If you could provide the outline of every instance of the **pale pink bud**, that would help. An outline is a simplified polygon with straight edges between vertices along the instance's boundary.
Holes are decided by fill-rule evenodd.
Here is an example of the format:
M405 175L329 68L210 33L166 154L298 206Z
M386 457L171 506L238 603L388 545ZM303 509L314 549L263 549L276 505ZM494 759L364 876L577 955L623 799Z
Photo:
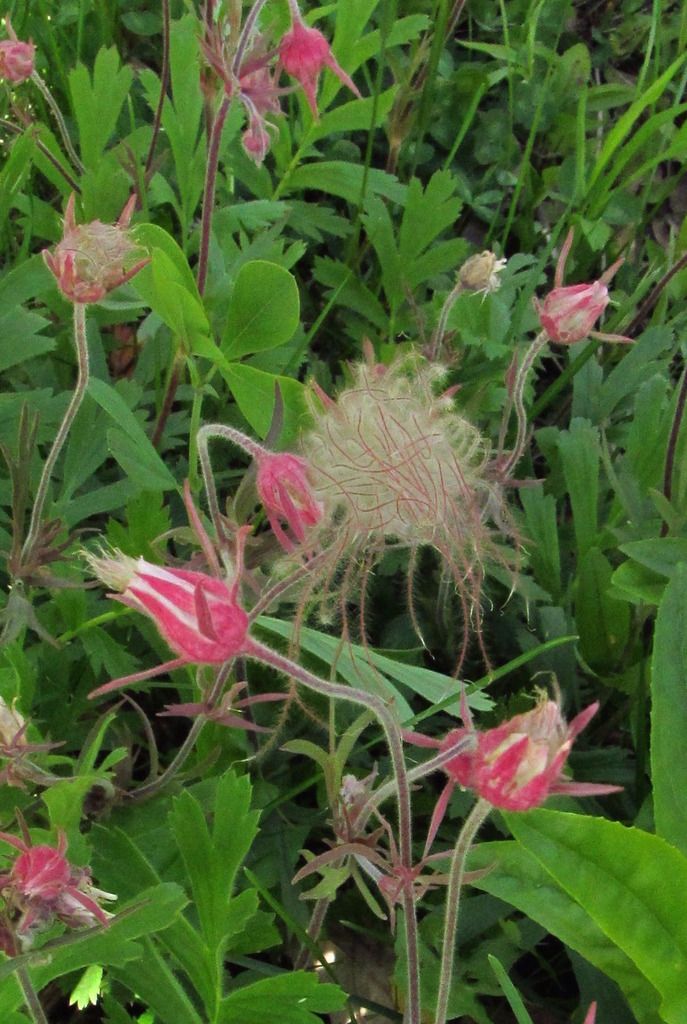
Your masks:
M19 84L30 78L34 71L35 47L33 43L19 40L12 28L8 16L5 21L7 31L10 38L6 40L0 41L0 79L5 79L14 84Z
M149 262L149 258L143 258L127 269L126 265L138 248L127 229L134 211L135 197L131 197L115 225L107 225L97 220L83 225L76 225L74 213L74 194L69 199L65 212L63 237L53 251L43 250L43 258L64 296L71 302L85 304L99 302L111 291L128 281Z
M166 641L183 663L212 664L222 663L239 654L244 647L248 625L248 617L237 601L237 586L231 587L221 580L199 572L161 567L141 559L134 559L114 551L111 557L87 556L96 575L106 584L121 592L112 596L117 600L151 618Z
M553 289L541 303L535 299L534 304L543 330L551 342L572 345L593 336L609 341L628 343L633 340L619 335L599 334L593 330L598 319L604 312L609 302L608 284L623 263L622 257L610 266L598 280L591 283L568 286L562 286L566 261L573 241L573 230L571 229L563 245L556 269Z
M263 451L257 458L257 490L273 531L286 551L294 549L294 542L281 525L285 523L298 542L302 543L306 538L307 530L317 524L322 517L323 509L321 502L317 501L308 478L308 467L305 460L289 453L274 453Z
M592 1002L589 1007L588 1012L585 1018L584 1024L595 1024L596 1020L596 1012L597 1006L596 1002Z
M248 127L243 133L241 139L243 148L247 156L251 159L259 166L263 163L271 144L271 139L266 127L267 122L256 115L250 118Z
M332 54L329 44L323 34L316 29L309 27L294 13L291 29L282 39L279 45L279 56L284 69L300 83L314 116L318 116L316 97L320 74L326 66L357 96L361 94L351 79L342 69Z

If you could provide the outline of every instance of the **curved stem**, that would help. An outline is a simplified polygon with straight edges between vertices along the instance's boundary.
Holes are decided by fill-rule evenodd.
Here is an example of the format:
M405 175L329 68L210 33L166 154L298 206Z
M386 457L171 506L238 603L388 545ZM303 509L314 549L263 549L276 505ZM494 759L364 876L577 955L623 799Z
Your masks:
M25 1003L34 1024L48 1024L48 1021L27 969L24 967L16 967L16 973L24 998Z
M461 293L465 290L463 286L459 280L447 296L442 307L437 325L432 336L427 354L427 358L431 361L437 359L441 348L441 344L445 335L448 318L452 309Z
M477 832L491 810L491 804L481 798L475 805L465 822L458 838L452 858L447 891L440 980L434 1024L445 1024L446 1020L454 966L455 944L461 892L465 870L467 856Z
M295 662L250 637L244 655L249 658L270 666L317 693L329 698L346 700L367 708L375 714L384 731L396 781L399 823L399 851L401 868L407 869L409 879L412 866L412 823L409 784L403 755L402 738L399 726L393 715L381 699L356 688L323 680ZM411 881L403 889L403 902L408 964L408 1024L420 1024L420 993L417 924L415 903Z
M77 195L81 195L81 190L77 182L60 162L38 137L35 128L39 127L35 125L32 134L34 143L40 152L64 178L70 187ZM20 135L24 134L25 129L4 118L0 118L0 127L12 132L13 134Z
M221 424L206 424L197 432L196 439L197 452L199 460L211 518L215 529L216 536L220 542L223 536L222 527L222 520L208 447L209 440L214 437L219 437L227 440L244 450L252 458L256 458L265 453L266 449L246 435L232 427Z
M266 0L256 0L247 17L240 35L232 64L232 72L238 79L245 54L253 39L257 28L257 20L262 9L265 6Z
M527 351L516 373L512 389L512 403L516 413L517 427L515 443L512 452L500 468L502 476L506 478L518 463L525 449L528 431L528 419L524 404L524 390L528 374L538 356L548 342L548 335L542 331L537 335Z
M225 96L212 125L208 150L201 223L201 232L198 267L197 272L197 284L200 295L204 294L207 277L210 237L215 195L215 191L220 142L223 128L231 101Z
M163 34L162 32L163 44L160 83L160 94L154 118L153 131L145 165L145 180L148 181L150 176L156 147L159 136L163 109L169 84L170 31L170 7L169 0L162 0Z
M50 481L55 465L86 392L89 379L89 361L86 329L85 304L75 303L73 308L74 314L74 339L77 357L78 373L76 385L67 409L56 435L42 471L32 511L29 530L22 548L22 559L28 556L39 535L42 517Z
M79 157L76 152L69 136L63 116L49 88L38 72L34 70L31 75L31 79L38 88L46 101L52 113L57 125L63 144L72 163L76 170L82 175L85 169Z
M409 784L415 783L430 774L444 767L448 762L474 745L474 736L468 736L461 739L443 751L407 772L407 779ZM363 826L373 811L388 798L394 795L396 788L395 778L381 785L372 793L356 819L356 827Z
M149 799L171 782L183 767L191 753L196 741L206 722L206 716L199 716L193 722L186 737L173 759L161 775L154 780L139 787L127 795L129 800L137 802ZM231 663L227 663L220 668L211 687L207 700L207 706L213 708L222 692L231 668Z

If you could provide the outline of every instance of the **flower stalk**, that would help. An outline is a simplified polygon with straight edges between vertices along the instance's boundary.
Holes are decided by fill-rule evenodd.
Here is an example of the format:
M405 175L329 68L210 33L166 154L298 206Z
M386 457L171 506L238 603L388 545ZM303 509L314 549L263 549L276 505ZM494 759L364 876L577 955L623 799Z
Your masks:
M50 481L57 461L87 390L89 379L89 359L86 329L86 305L74 302L73 309L74 341L76 350L78 371L76 385L68 406L50 451L43 467L31 515L29 530L22 549L22 560L27 558L38 538Z
M47 84L35 69L32 74L31 79L43 96L50 109L55 121L65 149L74 167L79 174L83 174L85 169L72 143L61 111Z
M446 905L440 974L440 980L434 1024L446 1024L454 964L455 944L461 895L465 872L467 857L477 833L491 811L491 804L483 799L479 799L461 829L452 857L446 899Z

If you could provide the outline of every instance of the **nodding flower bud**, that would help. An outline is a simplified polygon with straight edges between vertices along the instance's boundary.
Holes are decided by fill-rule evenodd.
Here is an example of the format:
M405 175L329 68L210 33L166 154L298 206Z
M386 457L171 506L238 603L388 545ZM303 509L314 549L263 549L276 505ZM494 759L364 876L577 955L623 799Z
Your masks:
M126 678L115 680L91 692L90 697L104 694L125 685L188 664L221 664L240 654L245 646L248 627L248 616L238 602L238 580L231 585L201 572L163 567L113 551L110 555L85 555L97 578L118 592L110 596L152 619L169 646L177 655L176 660Z
M5 17L5 24L9 39L0 41L0 79L4 79L14 84L19 84L30 78L34 71L35 47L33 43L20 41L12 28L9 17Z
M481 253L474 255L464 262L458 271L458 279L461 286L467 291L489 294L498 290L500 286L500 275L506 265L507 259L497 258L495 254L488 249Z
M0 876L0 893L9 909L20 914L16 932L28 946L33 932L51 925L55 917L71 927L106 925L112 915L103 910L97 901L117 899L114 895L91 886L89 869L72 866L65 856L67 845L65 835L61 833L56 847L47 844L33 845L1 831L0 839L21 852L7 873Z
M265 451L256 457L257 465L257 490L273 531L285 551L293 550L295 543L282 527L284 522L299 544L304 542L309 528L315 526L322 519L323 505L315 498L308 476L308 465L305 459L288 453L273 453Z
M145 257L126 270L126 264L138 249L128 230L136 201L134 196L128 201L116 225L107 225L97 220L83 225L76 225L74 213L74 194L69 198L65 212L63 237L53 251L43 250L42 254L48 268L54 276L63 295L71 302L85 304L99 302L111 291L130 279L150 261Z
M541 303L535 299L534 304L543 330L551 342L572 345L591 337L613 342L631 343L632 339L621 335L607 334L593 331L594 325L605 310L609 302L608 285L624 261L622 256L606 270L599 279L591 283L568 286L562 286L566 261L573 241L573 233L571 229L562 248L556 268L553 288Z
M360 98L360 93L352 80L338 64L324 35L319 30L306 26L295 4L292 4L292 27L282 39L279 45L279 56L285 71L300 83L314 116L318 117L317 102L316 98L320 74L325 67L329 68L356 96Z

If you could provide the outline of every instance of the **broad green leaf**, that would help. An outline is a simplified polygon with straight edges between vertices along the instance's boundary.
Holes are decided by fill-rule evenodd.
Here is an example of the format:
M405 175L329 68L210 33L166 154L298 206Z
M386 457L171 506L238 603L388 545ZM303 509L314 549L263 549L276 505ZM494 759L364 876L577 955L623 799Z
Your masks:
M667 537L661 537L644 540L633 541L620 545L620 550L641 565L662 576L670 578L674 575L679 563L687 563L687 538Z
M609 594L613 569L610 563L598 548L591 547L581 559L578 568L575 601L575 617L580 637L580 645L584 658L591 667L600 671L611 669L617 661L629 638L630 612L628 605Z
M361 99L354 99L339 105L323 114L319 122L312 125L308 133L309 139L314 140L322 139L333 133L369 130L384 124L392 107L397 89L395 86L384 91L377 97L365 97ZM373 114L375 119L373 124Z
M145 940L143 946L143 955L119 968L111 968L110 973L126 987L134 997L143 1001L154 1012L156 1024L205 1024L206 1018L201 1016L192 1003L181 984L155 944L149 940Z
M658 604L662 597L666 583L664 578L651 570L632 561L628 561L622 564L612 575L610 593L615 593L618 597L635 603Z
M79 129L81 157L86 169L96 167L114 131L124 102L129 94L133 78L132 70L127 66L122 67L116 49L100 49L95 61L92 79L86 67L79 63L69 76L69 84L73 107Z
M262 260L254 260L243 265L238 274L230 299L226 325L221 345L224 355L230 359L239 359L244 355L278 347L289 341L298 327L300 311L300 303L297 285L294 277L284 267Z
M576 418L571 423L569 431L561 432L558 441L564 473L572 507L578 557L582 557L594 542L597 531L600 450L597 429L587 420Z
M279 1024L321 1024L321 1018L315 1014L334 1012L341 1009L345 1002L345 994L336 986L319 982L315 975L299 971L269 977L238 989L222 1000L217 1024L273 1024L278 1018Z
M399 254L404 270L404 275L408 273L413 262L442 232L454 226L463 202L455 196L455 181L449 171L437 171L432 176L424 189L417 178L412 179L408 187L399 237Z
M639 1024L661 1024L658 1012L659 994L629 957L609 939L581 905L573 900L550 876L536 858L516 841L482 843L470 852L469 869L483 869L487 872L472 885L505 901L540 924L616 982L630 1005Z
M654 811L657 833L687 854L687 565L678 565L673 578L667 587L658 611L651 671L651 758Z
M167 249L153 247L151 251L151 262L136 275L135 284L139 293L152 310L159 315L188 353L195 351L198 341L210 338L210 327L194 281L189 278L189 269L182 252L165 243ZM168 255L167 248L172 249L172 255Z
M684 894L687 890L687 858L660 837L607 820L568 813L539 810L523 814L506 814L508 825L518 841L535 857L564 890L583 908L602 930L636 965L661 996L660 1012L667 1024L683 1024L687 1018L687 916L684 911Z
M156 224L140 224L135 227L134 234L137 241L140 245L150 251L161 250L174 267L174 279L180 284L196 299L200 302L196 281L185 254L172 235ZM143 281L148 288L150 284L148 276L144 271L140 271L134 280L137 286Z
M309 419L304 396L304 386L296 379L272 374L243 363L222 363L219 367L241 412L255 432L263 439L267 436L272 422L275 402L275 386L279 385L284 411L284 421L279 441L281 446L289 448Z
M383 287L392 315L403 298L403 267L396 242L394 227L387 204L375 195L370 195L367 200L364 214L362 218L367 236L375 250L381 267Z

